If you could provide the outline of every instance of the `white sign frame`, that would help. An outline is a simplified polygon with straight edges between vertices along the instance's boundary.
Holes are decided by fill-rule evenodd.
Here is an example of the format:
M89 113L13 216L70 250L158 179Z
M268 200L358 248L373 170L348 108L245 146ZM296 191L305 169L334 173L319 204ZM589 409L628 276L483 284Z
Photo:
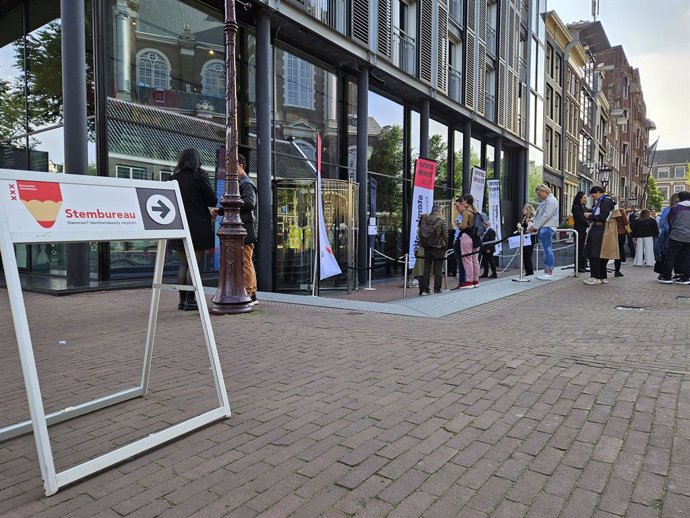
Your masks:
M75 175L50 175L46 173L0 169L0 185L4 188L7 182L49 182L72 187L67 188L100 189L119 188L121 194L132 196L126 190L149 189L167 193L173 198L168 198L179 212L178 229L138 229L133 226L101 229L96 221L94 229L73 231L61 230L51 231L36 225L35 232L14 232L8 215L10 211L7 192L0 192L0 248L24 381L26 389L31 419L0 429L0 442L33 430L45 494L50 497L63 487L209 424L231 416L230 408L198 266L194 258L194 250L179 189L177 182L158 182ZM46 415L43 403L23 294L13 245L41 242L75 242L137 240L158 240L141 381L139 385L119 392L60 410ZM195 291L203 332L219 404L217 408L154 433L60 472L56 472L47 426L134 398L146 395L148 391L160 295L164 291ZM182 239L192 278L192 286L162 284L167 239ZM138 217L145 218L139 208Z

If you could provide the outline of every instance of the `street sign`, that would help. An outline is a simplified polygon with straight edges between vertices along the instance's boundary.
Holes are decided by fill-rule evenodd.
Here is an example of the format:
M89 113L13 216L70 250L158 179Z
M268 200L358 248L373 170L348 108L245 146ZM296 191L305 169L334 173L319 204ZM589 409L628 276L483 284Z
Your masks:
M46 496L54 495L60 488L213 422L230 416L230 408L200 276L177 182L155 182L100 177L54 174L0 169L0 249L29 406L31 420L0 428L0 442L33 430ZM128 241L153 240L158 242L142 374L139 385L108 396L77 404L50 414L45 414L24 300L14 248L14 244L107 241ZM195 292L219 404L217 408L139 439L100 456L56 473L47 426L146 394L148 390L160 294L162 290ZM168 239L182 239L193 285L167 285L162 283L166 245Z

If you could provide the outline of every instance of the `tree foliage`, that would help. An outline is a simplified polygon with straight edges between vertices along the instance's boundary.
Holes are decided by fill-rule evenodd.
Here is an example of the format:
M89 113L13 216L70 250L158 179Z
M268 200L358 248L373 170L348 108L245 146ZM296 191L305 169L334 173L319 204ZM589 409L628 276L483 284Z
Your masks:
M381 132L369 160L369 170L380 174L375 177L377 181L377 211L395 213L400 210L402 199L403 146L403 133L400 125L385 126Z
M32 32L24 39L17 40L13 45L15 68L21 72L19 76L11 80L0 80L0 141L4 142L26 132L26 118L28 112L29 131L40 127L61 124L63 120L61 25L59 20L53 20L39 29ZM90 116L95 114L93 58L87 48L87 58L84 66L87 84L87 114ZM92 33L90 7L91 3L87 2L85 17L86 25L86 42L90 42ZM95 137L93 123L89 121L89 137L93 141ZM74 69L75 75L84 72Z
M654 209L658 211L661 210L664 202L664 197L662 192L656 185L654 178L650 175L648 179L647 188L647 208Z

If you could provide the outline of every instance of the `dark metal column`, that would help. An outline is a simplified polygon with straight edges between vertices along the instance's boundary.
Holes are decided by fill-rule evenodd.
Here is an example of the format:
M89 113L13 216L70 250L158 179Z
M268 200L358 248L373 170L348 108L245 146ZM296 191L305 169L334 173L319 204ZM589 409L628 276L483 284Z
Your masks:
M502 142L502 138L499 136L495 138L494 145L494 158L493 156L494 164L494 179L501 179L501 160ZM500 187L503 189L503 186Z
M517 168L516 183L517 191L516 195L515 214L518 221L522 219L522 207L527 201L528 195L527 191L528 181L528 150L521 147L517 154L518 155Z
M271 180L272 164L271 153L272 143L273 73L273 63L270 36L270 18L266 11L257 12L256 41L256 84L267 86L257 89L257 179L258 205L257 280L259 289L263 291L273 291L273 228L272 189Z
M430 107L429 99L424 99L421 104L420 121L420 157L429 158L429 129Z
M471 123L468 119L464 124L463 133L463 153L462 157L463 165L463 182L462 184L463 194L469 194L471 187L471 172L470 168L471 146L471 142L472 130Z
M61 44L64 133L64 173L86 175L88 166L87 104L86 89L85 15L84 0L61 0L61 10L62 40ZM89 282L89 243L67 244L67 287L87 286Z
M367 159L368 137L368 104L369 70L368 65L361 65L359 71L357 97L357 178L359 185L358 206L358 229L359 227L356 267L363 268L368 265L368 237L367 233L368 223L367 197L368 191L368 163ZM358 275L359 283L365 283L367 279L367 270L361 269Z

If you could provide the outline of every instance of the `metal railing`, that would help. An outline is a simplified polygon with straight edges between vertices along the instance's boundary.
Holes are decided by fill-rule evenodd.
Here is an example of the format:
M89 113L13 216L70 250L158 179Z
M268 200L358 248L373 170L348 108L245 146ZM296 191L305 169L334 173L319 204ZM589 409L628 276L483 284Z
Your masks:
M485 98L485 118L491 121L495 121L495 96L486 91Z
M485 30L487 30L486 41L486 46L487 50L492 56L496 57L496 29L488 24Z
M458 102L462 102L462 72L449 64L448 69L448 94L450 98Z
M398 67L405 72L411 75L416 75L416 62L415 41L416 40L398 28L394 28L393 37L393 45L397 48L398 54Z

